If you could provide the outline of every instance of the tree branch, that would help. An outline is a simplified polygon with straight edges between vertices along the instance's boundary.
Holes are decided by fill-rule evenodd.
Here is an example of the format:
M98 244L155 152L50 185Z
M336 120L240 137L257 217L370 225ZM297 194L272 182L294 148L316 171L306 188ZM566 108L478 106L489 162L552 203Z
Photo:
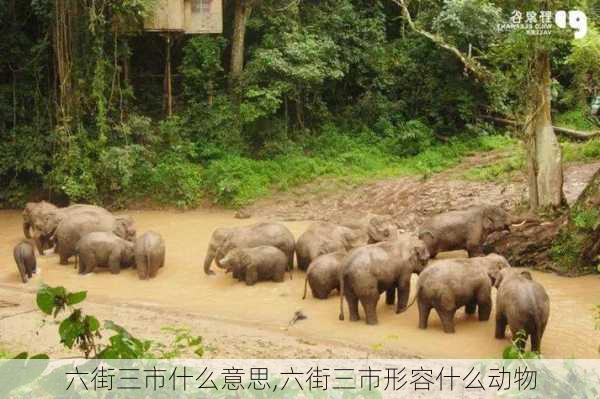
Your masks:
M467 57L459 50L455 47L445 42L445 41L442 37L420 29L414 23L404 0L391 0L401 8L403 18L405 19L412 30L421 35L427 38L442 48L454 54L461 62L464 66L466 70L470 71L474 75L477 80L485 80L490 76L490 72L481 64L471 57Z

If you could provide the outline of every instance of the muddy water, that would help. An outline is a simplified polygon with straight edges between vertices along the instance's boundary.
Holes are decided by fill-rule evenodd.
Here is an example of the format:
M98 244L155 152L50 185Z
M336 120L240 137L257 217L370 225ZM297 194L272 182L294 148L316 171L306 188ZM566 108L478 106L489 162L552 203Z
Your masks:
M256 220L237 220L228 212L193 211L189 212L153 211L136 211L128 212L136 221L139 233L150 229L160 232L165 239L167 248L167 263L155 280L140 281L133 270L124 270L118 277L104 271L80 277L72 266L60 266L56 255L52 254L39 258L42 273L26 286L21 285L12 257L12 248L22 235L20 213L15 211L0 211L0 284L22 287L31 291L42 282L52 285L63 285L70 290L87 290L90 300L104 303L127 304L182 310L209 318L229 320L270 330L282 331L296 310L302 310L308 317L284 333L308 339L325 339L368 348L377 356L377 350L392 350L409 355L434 358L464 358L497 357L508 342L494 339L494 321L478 322L475 317L468 317L461 311L457 314L456 335L443 334L436 313L432 312L429 329L424 331L417 329L418 314L415 306L398 316L381 299L378 310L380 325L368 326L363 322L354 323L338 321L339 298L334 296L324 301L309 298L302 300L303 274L295 272L293 280L282 283L260 283L250 288L217 270L217 276L207 277L202 271L202 262L210 235L216 227L248 224ZM547 358L598 358L600 333L595 330L591 312L594 305L600 303L600 276L590 276L572 279L536 272L533 276L545 286L551 299L551 313L542 348ZM286 224L297 237L310 222L291 222Z

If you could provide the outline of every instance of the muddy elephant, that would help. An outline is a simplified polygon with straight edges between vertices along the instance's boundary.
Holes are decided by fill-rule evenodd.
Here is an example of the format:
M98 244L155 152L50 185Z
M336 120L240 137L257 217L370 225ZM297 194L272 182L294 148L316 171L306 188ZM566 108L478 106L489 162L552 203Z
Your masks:
M339 292L340 286L340 277L339 275L343 261L347 255L347 251L339 251L319 256L310 263L305 278L304 292L303 299L305 299L307 294L307 285L310 285L311 291L314 297L318 299L327 299L332 291L337 289Z
M118 274L122 268L134 266L135 260L134 243L123 239L111 232L92 232L84 236L78 243L75 250L78 260L78 264L79 274L85 274L93 272L96 267L108 267L111 273Z
M465 259L445 259L432 261L419 276L415 298L418 304L419 316L419 328L426 330L431 309L435 309L440 318L444 332L449 333L455 333L454 316L457 310L464 306L466 314L473 314L477 309L480 322L489 319L492 307L491 290L497 272L504 268L511 268L505 257L495 254L490 254L483 257L476 257Z
M350 317L351 321L359 320L358 305L360 301L365 313L367 325L377 324L376 306L381 293L386 291L386 304L394 304L396 291L398 295L396 313L400 312L406 307L410 290L411 273L419 274L425 267L429 258L429 254L425 243L412 234L400 234L397 239L369 245L352 250L344 260L340 274L340 312L339 319L344 321L343 305L344 297L348 303Z
M28 281L37 270L35 253L33 245L29 241L23 240L15 246L13 251L14 259L16 263L22 282L25 283Z
M543 286L532 279L531 274L526 271L518 272L514 270L501 270L497 275L495 284L497 288L496 299L496 322L495 337L502 340L505 336L506 325L508 325L514 338L519 330L526 332L525 340L516 341L520 348L524 349L527 339L531 339L531 350L539 353L541 348L541 342L549 316L549 298Z
M218 267L221 267L221 261L226 255L230 251L237 248L250 248L264 245L271 246L278 248L288 256L288 267L290 271L293 267L294 252L295 244L294 237L290 231L283 224L274 223L259 223L248 226L216 229L211 236L204 261L204 272L208 275L214 275L214 271L209 270L214 259Z
M288 265L289 258L284 252L277 248L272 246L258 246L250 248L235 248L228 252L226 256L220 260L221 266L228 272L232 272L234 277L241 281L245 281L247 285L253 285L259 281L268 281L283 282Z
M135 243L135 260L137 273L139 278L144 280L149 278L153 278L156 276L158 269L164 266L165 258L165 246L164 241L161 235L153 231L149 231L136 238Z
M367 236L367 244L372 244L395 239L399 234L398 229L391 216L386 215L366 214L368 215L355 219L343 220L338 224L366 234Z
M54 239L56 243L55 251L59 254L60 260L60 264L68 264L68 259L75 254L75 248L80 239L87 234L95 232L106 232L113 233L117 236L128 241L134 241L136 233L132 219L126 216L114 216L111 214L79 213L77 214L68 216L63 219L55 230Z
M296 255L298 268L306 271L310 263L320 256L326 254L338 251L348 251L353 248L368 244L369 238L368 234L364 231L334 224L327 222L316 222L311 224L305 232L301 234L296 242Z
M49 214L59 209L51 203L44 201L39 202L31 202L27 203L22 214L23 222L23 231L25 238L32 239L33 237L32 233L35 227L36 222L40 224L45 215ZM52 232L44 234L37 234L37 239L34 240L39 253L43 254L44 250L48 249L53 247L53 243L50 238L52 234Z
M508 213L498 206L484 205L472 207L466 210L446 212L432 217L424 221L418 232L419 238L425 242L432 258L440 252L463 249L471 256L483 255L483 245L488 235L497 231L508 230L513 220Z

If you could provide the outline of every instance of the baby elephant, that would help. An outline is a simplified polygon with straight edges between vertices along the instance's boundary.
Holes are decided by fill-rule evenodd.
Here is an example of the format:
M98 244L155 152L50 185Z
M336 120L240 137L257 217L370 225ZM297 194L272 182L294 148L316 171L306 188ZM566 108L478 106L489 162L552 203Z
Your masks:
M113 274L119 274L121 267L129 267L133 265L135 261L134 250L134 243L123 239L111 232L94 232L86 235L78 242L76 250L79 264L79 274L86 274L94 271L96 267L108 267Z
M543 286L537 282L532 280L532 275L528 271L519 272L507 270L501 270L497 275L495 285L498 289L496 299L496 326L495 337L501 339L505 337L507 323L514 337L519 330L523 330L526 334L525 340L516 342L524 350L527 338L531 336L531 350L540 353L541 341L549 316L549 298Z
M247 285L253 285L258 281L266 281L271 280L277 282L283 282L288 265L288 256L278 248L270 246L260 246L251 248L237 248L230 251L227 254L220 262L223 268L228 272L233 272L233 276L241 281L245 281Z
M419 328L426 329L430 312L432 308L436 310L441 320L444 332L449 333L455 333L454 320L455 311L464 306L467 314L473 314L478 307L479 321L485 321L489 319L492 307L491 290L495 277L501 269L510 267L505 258L496 254L491 254L484 257L477 257L466 259L445 259L431 262L419 276L416 298L419 310Z
M304 292L303 299L305 299L307 294L307 284L309 284L314 298L327 299L330 293L336 288L339 292L340 284L339 275L342 263L347 254L344 250L335 252L319 256L310 263L305 279Z
M16 245L13 252L14 258L18 268L22 282L25 283L31 278L33 273L36 273L36 259L33 245L27 241L22 241Z
M154 278L156 276L158 269L164 266L165 258L165 244L160 234L152 231L148 231L136 239L135 246L135 260L137 272L140 279Z

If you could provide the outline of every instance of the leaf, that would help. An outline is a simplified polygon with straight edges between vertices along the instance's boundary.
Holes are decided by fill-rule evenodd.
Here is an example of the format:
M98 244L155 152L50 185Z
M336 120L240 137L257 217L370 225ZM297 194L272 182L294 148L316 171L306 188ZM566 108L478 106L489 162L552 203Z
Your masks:
M82 291L74 293L70 293L67 295L66 302L67 304L72 306L85 300L87 293L86 291Z
M28 357L28 352L22 352L20 353L13 358L14 359L27 359Z
M84 317L84 323L88 328L89 332L93 332L98 330L100 326L100 324L96 317L88 315Z
M37 354L29 358L32 359L37 360L44 359L49 359L49 356L46 354Z
M55 297L52 291L47 287L42 287L37 294L36 301L39 309L43 312L48 315L52 314L53 309L55 305Z
M74 320L69 317L61 322L59 329L59 333L61 340L68 348L72 348L75 341L84 331L84 327L81 321L77 319Z

